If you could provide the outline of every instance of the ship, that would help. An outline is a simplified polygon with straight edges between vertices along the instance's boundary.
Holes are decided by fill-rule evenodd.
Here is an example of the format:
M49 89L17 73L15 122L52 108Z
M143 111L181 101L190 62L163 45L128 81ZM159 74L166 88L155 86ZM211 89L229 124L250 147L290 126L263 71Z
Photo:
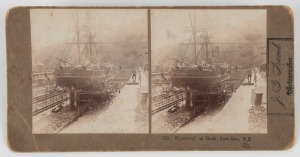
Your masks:
M77 66L73 66L63 67L61 66L54 71L55 81L58 86L62 88L75 89L87 90L92 89L98 89L104 86L104 83L112 77L113 73L107 70L102 69L95 67L87 67L83 65L75 65Z
M107 63L103 63L101 58L99 60L99 48L98 46L99 42L95 42L95 34L92 33L91 29L87 26L79 26L78 15L77 13L77 20L74 20L74 28L70 31L74 32L75 37L71 43L67 44L75 45L77 46L78 56L77 64L71 63L63 59L56 57L60 62L62 64L54 70L55 81L57 86L65 89L86 90L100 90L105 88L105 82L106 82L114 77L113 69L113 65ZM85 55L85 61L83 59ZM101 47L103 43L101 43Z
M179 67L180 66L178 66L170 71L170 79L172 83L175 87L182 88L188 88L194 90L199 90L203 91L207 90L217 84L221 81L224 81L229 75L226 71L226 70L222 68L210 67L211 65L206 66L198 65L189 65L191 64ZM176 59L176 61L180 62L182 61L180 61Z
M210 40L211 36L209 35L208 31L204 29L200 29L196 28L196 21L194 16L194 21L191 20L192 35L191 36L193 40L188 43L183 43L180 45L188 46L193 44L193 55L194 63L190 64L183 61L185 57L177 58L173 58L175 62L174 67L170 71L170 78L172 85L178 88L182 88L187 89L201 91L207 91L221 82L229 78L230 73L229 72L228 64L222 63L217 59L215 50L213 47L214 44L228 44L226 43L214 43ZM198 60L201 60L201 63L198 63ZM203 58L199 58L199 56L203 56ZM201 52L204 55L200 55Z

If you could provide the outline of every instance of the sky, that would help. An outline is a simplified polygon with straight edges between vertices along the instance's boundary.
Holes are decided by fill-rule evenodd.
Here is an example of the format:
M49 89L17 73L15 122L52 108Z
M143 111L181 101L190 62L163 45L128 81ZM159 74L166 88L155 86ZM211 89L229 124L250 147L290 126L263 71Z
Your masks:
M168 49L164 47L177 46L183 42L187 44L191 35L191 21L196 21L196 28L203 28L207 30L212 36L215 41L224 42L228 41L231 42L248 42L247 39L252 36L256 36L259 41L265 43L266 37L266 10L260 9L253 10L222 9L214 10L210 9L208 10L202 9L204 10L170 9L151 9L151 38L152 56L152 60L159 60L165 56L171 48Z
M137 35L141 35L147 37L148 32L147 13L147 9L75 9L30 9L31 31L31 35L33 54L38 52L34 50L61 43L65 43L70 42L73 40L74 33L69 31L74 27L74 20L78 13L79 25L85 25L87 24L94 28L95 33L101 33L101 36L97 36L97 40L102 41L119 41L120 36L126 37L134 34Z
M246 39L252 36L258 36L258 40L265 43L266 35L266 10L260 9L243 10L233 9L203 10L175 9L151 9L151 51L152 60L159 60L165 56L172 47L178 47L181 42L187 43L191 35L191 19L196 21L196 28L206 28L216 42L248 42ZM132 35L141 35L147 38L148 36L147 9L60 9L31 9L31 35L33 56L40 51L39 49L51 46L60 43L64 43L71 42L74 37L74 33L69 31L74 27L74 19L78 13L79 25L90 25L97 28L95 30L98 35L96 40L101 41L116 41L125 40Z

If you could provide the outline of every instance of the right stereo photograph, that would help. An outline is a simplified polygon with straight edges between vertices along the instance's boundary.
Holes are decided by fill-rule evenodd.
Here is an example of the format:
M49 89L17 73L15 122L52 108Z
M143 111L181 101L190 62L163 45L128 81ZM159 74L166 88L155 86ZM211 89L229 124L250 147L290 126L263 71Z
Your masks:
M267 134L267 97L266 52L267 48L266 43L266 18L267 13L265 9L251 9L247 10L231 9L151 9L151 88L152 92L151 101L151 133L158 133L260 133Z

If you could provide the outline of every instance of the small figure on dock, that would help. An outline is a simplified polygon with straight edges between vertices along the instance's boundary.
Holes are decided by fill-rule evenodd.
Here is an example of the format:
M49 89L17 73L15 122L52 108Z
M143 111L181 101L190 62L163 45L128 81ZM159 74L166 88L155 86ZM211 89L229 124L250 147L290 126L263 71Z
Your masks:
M254 73L254 80L256 86L257 76L257 72L255 68Z
M115 93L118 94L120 93L120 87L119 83L115 83L114 86Z
M247 77L248 83L251 83L252 73L251 69L250 71L249 69L247 72Z
M132 81L135 82L136 82L136 72L137 74L136 68L133 68L132 73Z
M141 69L139 69L138 72L139 79L140 85L141 87Z

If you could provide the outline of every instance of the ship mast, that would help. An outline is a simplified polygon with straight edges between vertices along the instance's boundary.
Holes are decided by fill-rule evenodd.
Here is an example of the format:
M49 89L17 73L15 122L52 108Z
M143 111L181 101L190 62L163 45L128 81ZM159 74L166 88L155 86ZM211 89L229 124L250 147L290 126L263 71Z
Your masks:
M95 42L94 43L93 39L95 36L96 35L91 35L90 28L86 27L83 27L79 26L79 21L78 12L76 12L76 20L75 18L73 14L72 14L74 22L74 28L73 30L76 34L76 42L67 43L70 44L75 44L77 45L78 53L78 60L80 65L81 63L81 46L80 46L81 44L88 45L89 57L90 61L91 60L93 56L92 55L92 47ZM87 42L81 41L80 37L81 33L83 30L87 30L87 36L83 36L87 38Z
M89 47L89 57L91 61L93 56L92 51L92 44L96 43L98 42L94 42L93 39L95 36L91 34L90 30L88 33L87 40L88 40L87 43Z
M78 12L76 12L76 18L74 14L72 14L74 26L74 28L68 29L69 31L77 33L75 34L74 35L74 39L77 41L73 41L66 44L68 44L75 45L73 44L77 45L78 50L79 64L83 63L82 62L81 53L81 46L79 45L83 44L83 48L84 48L83 52L87 51L88 55L88 59L90 60L90 63L94 57L96 57L99 63L98 54L100 53L97 51L100 51L102 57L101 61L103 60L103 56L102 52L122 52L122 51L102 50L102 47L104 43L109 44L115 43L119 43L120 42L112 41L99 41L101 42L95 41L96 34L92 32L92 27L89 20L89 25L87 26L80 26L79 21ZM85 39L80 39L81 37ZM95 28L93 29L97 29L99 28ZM98 27L96 26L95 26L93 27ZM94 54L93 52L94 50Z
M75 28L76 32L75 30L77 37L77 44L78 52L79 60L79 64L81 64L81 60L80 47L80 34L79 25L78 12L76 12L76 21Z
M204 37L205 51L205 58L207 61L208 57L208 47L209 41L208 32L204 32Z
M205 56L204 60L208 61L209 55L211 50L211 46L214 45L230 44L234 44L236 43L224 42L211 42L210 38L211 38L208 31L206 27L198 28L196 26L196 19L195 10L194 12L194 18L192 18L191 12L189 12L190 20L190 26L192 27L188 27L186 28L191 29L190 32L192 32L191 35L190 39L188 43L181 43L181 45L187 45L186 48L187 50L188 48L188 46L191 45L193 46L194 58L194 64L198 65L197 64L197 60L200 54L199 53L200 50L198 45L199 45L201 46L199 47L204 49ZM197 36L198 34L200 38L201 36L201 41L197 41ZM211 27L208 29L217 29ZM198 51L197 49L198 47Z
M81 64L81 60L80 45L80 30L79 23L78 12L76 12L76 16L75 18L73 12L72 14L74 26L74 28L66 29L72 32L75 32L75 35L73 40L73 42L76 37L76 41L75 42L67 43L68 44L76 44L77 46L78 51L78 55L79 61L78 59L79 64Z
M88 40L89 45L90 57L90 61L92 58L92 42L91 44L92 37L89 31L88 35L89 33L89 40L88 38L89 42Z
M196 30L196 26L195 11L194 14L194 23L192 22L192 18L190 13L189 11L190 16L190 20L193 34L193 38L194 42L193 41L194 51L194 64L198 65L197 64L197 50L196 35L197 35Z

